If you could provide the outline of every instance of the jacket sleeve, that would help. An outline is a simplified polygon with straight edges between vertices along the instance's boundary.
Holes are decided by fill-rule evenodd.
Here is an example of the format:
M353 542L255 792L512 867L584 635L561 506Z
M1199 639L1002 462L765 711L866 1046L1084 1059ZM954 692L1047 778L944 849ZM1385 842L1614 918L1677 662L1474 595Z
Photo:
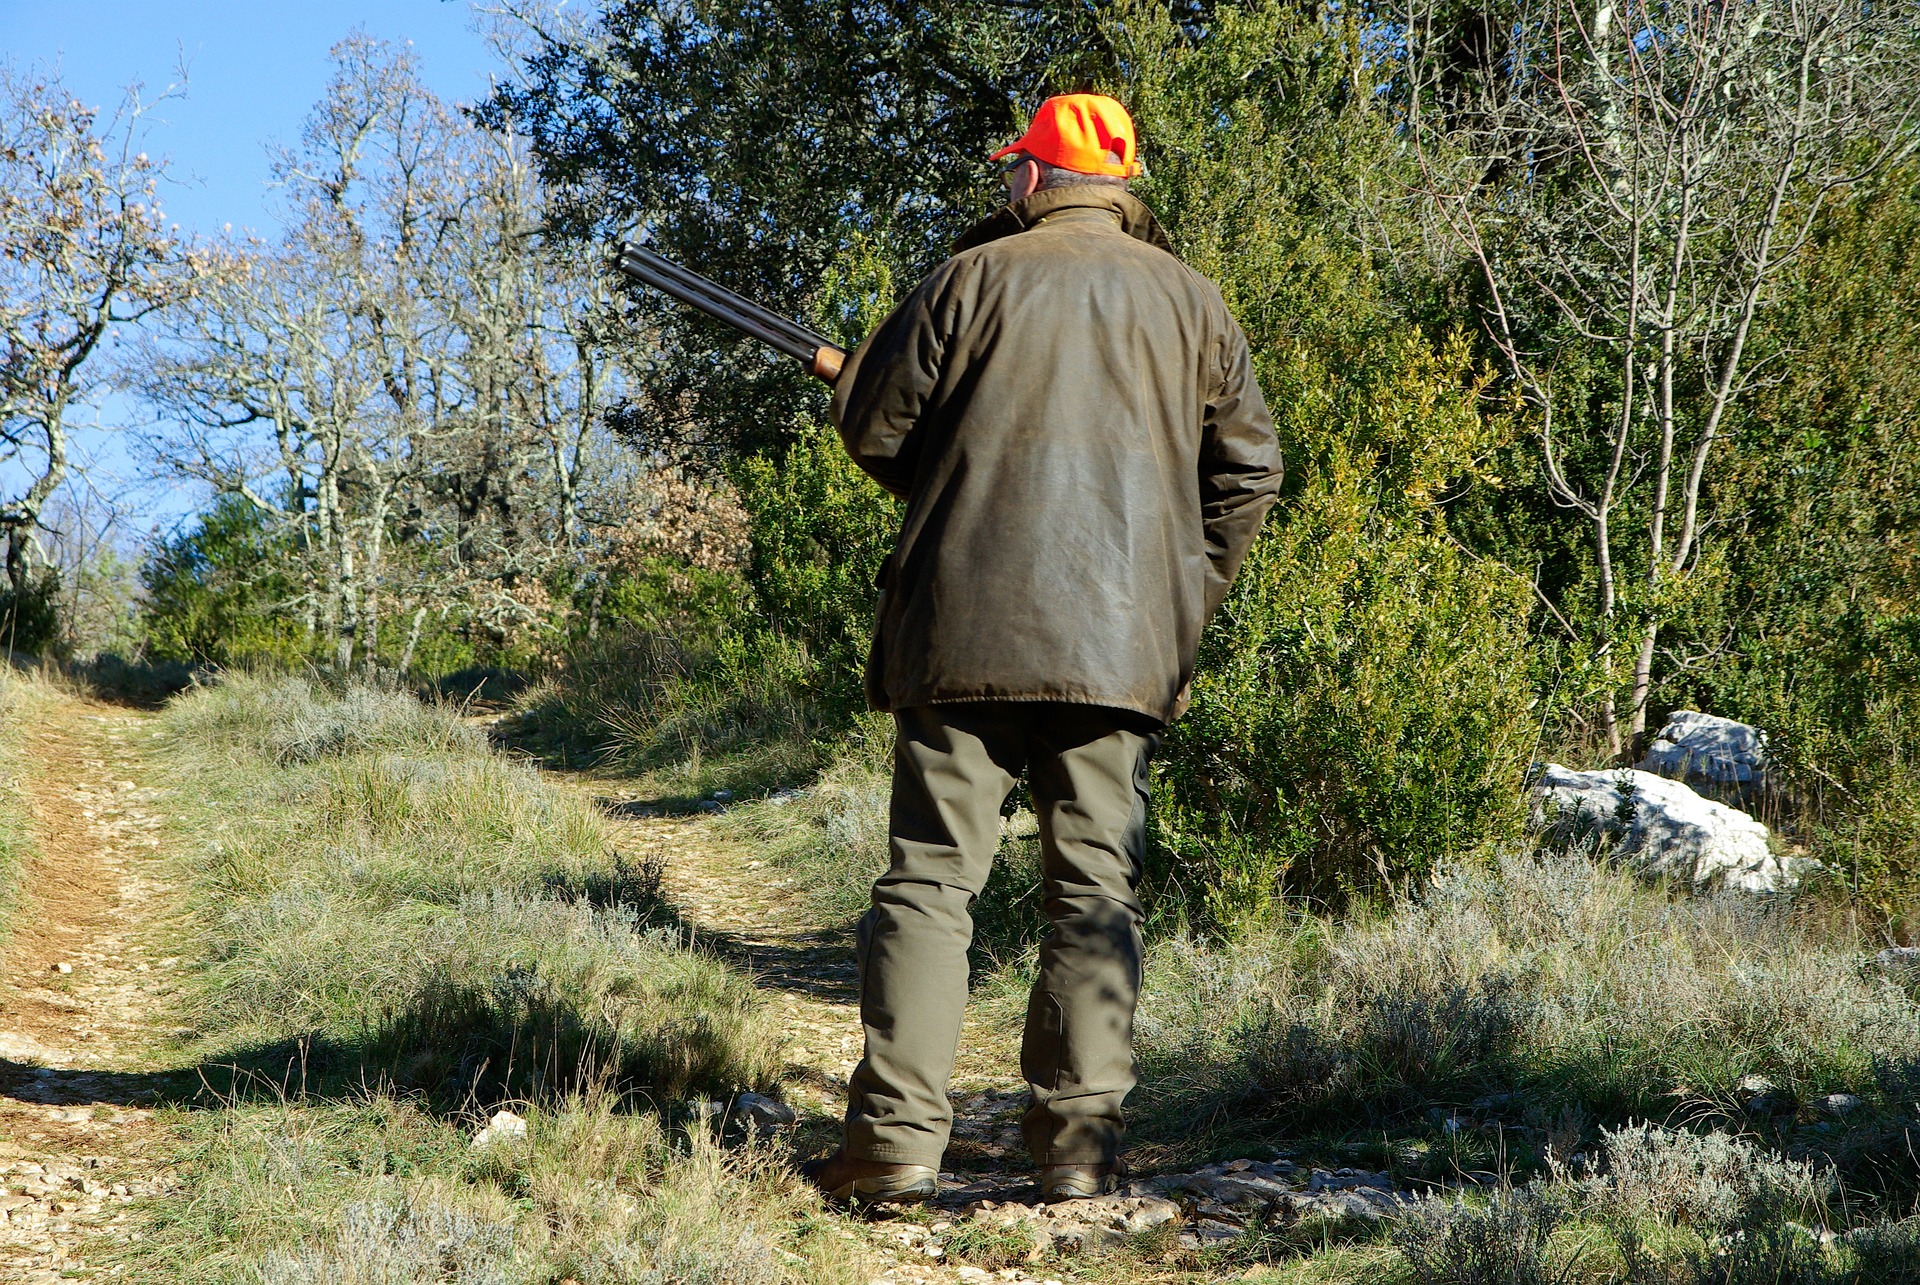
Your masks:
M856 464L895 497L906 499L915 475L922 434L915 431L939 382L950 328L942 320L947 271L937 271L914 290L850 356L835 384L830 413L846 448Z
M1209 562L1205 603L1209 617L1225 598L1268 510L1274 505L1282 480L1282 461L1271 415L1253 374L1247 340L1240 327L1229 319L1223 342L1223 367L1218 390L1206 407L1199 466L1202 513Z

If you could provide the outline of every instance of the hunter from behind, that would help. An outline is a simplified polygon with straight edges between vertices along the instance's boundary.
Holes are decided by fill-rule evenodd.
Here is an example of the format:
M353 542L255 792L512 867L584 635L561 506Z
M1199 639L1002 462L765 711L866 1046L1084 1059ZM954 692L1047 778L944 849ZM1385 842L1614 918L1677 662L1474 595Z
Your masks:
M831 411L853 460L906 505L905 520L883 574L866 693L896 720L889 870L875 883L858 942L865 1053L851 1080L842 1148L806 1172L833 1199L857 1202L931 1197L953 1119L947 1093L967 997L971 912L999 845L1001 805L1024 772L1039 820L1046 910L1051 923L1029 1004L1020 1063L1032 1097L1022 1125L1045 1200L1079 1199L1111 1192L1122 1172L1123 1101L1135 1082L1131 1029L1141 976L1141 878L1150 758L1164 726L1185 708L1202 627L1225 596L1281 482L1278 445L1242 333L1213 285L1179 261L1151 211L1127 190L1140 168L1132 119L1112 98L1080 93L1047 99L1024 137L1000 150L1009 203L978 225L851 356L836 384Z

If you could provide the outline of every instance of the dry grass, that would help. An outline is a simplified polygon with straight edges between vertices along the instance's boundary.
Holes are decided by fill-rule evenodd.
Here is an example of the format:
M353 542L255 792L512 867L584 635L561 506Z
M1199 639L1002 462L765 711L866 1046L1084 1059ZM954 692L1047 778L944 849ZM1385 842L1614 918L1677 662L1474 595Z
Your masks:
M175 1115L184 1192L149 1208L150 1229L128 1261L142 1280L543 1285L568 1277L586 1284L782 1285L870 1279L859 1249L834 1231L773 1149L723 1149L700 1127L673 1126L680 1094L773 1089L780 1035L749 981L716 959L687 947L656 900L657 877L614 851L606 826L579 796L493 754L449 712L382 691L327 692L299 680L241 676L185 695L164 713L161 755L184 818L194 914L206 951L198 994L202 1054L244 1067L212 1109ZM525 1138L476 1149L471 1130L504 1098L529 1121Z
M49 706L65 698L57 679L45 671L0 667L0 939L6 936L18 907L20 873L33 848L31 810L24 791L23 775L27 768L20 746L23 729L40 720Z
M267 1045L310 1037L330 1069L363 1062L398 1084L446 1096L522 1094L574 1084L592 1070L656 1097L772 1085L779 1036L747 980L708 957L685 949L654 904L606 903L621 863L604 824L582 796L541 782L537 770L501 759L452 714L398 694L353 689L331 696L298 679L248 677L191 693L166 711L171 772L201 800L209 836L194 855L192 879L210 957L201 988L201 1024L225 1040Z
M1741 897L1673 898L1580 854L1507 854L1487 862L1456 863L1376 917L1336 922L1309 916L1281 919L1222 949L1179 938L1159 944L1150 965L1140 1042L1163 1112L1173 1112L1186 1128L1216 1112L1256 1112L1297 1125L1311 1118L1384 1123L1506 1092L1517 1094L1514 1112L1578 1111L1591 1121L1681 1117L1703 1122L1739 1118L1750 1095L1739 1087L1748 1075L1768 1078L1788 1102L1808 1102L1830 1093L1878 1094L1882 1069L1920 1060L1920 1008L1907 986L1864 967L1864 942L1813 934L1784 906Z
M527 1110L527 1134L518 1140L475 1149L464 1130L404 1099L378 1093L336 1103L269 1098L177 1120L189 1148L182 1173L192 1197L156 1207L153 1240L135 1259L149 1279L289 1285L539 1285L570 1278L587 1285L852 1285L872 1279L873 1265L824 1218L816 1202L788 1179L776 1151L721 1149L702 1135L674 1138L654 1115L629 1113L607 1095L589 1092Z

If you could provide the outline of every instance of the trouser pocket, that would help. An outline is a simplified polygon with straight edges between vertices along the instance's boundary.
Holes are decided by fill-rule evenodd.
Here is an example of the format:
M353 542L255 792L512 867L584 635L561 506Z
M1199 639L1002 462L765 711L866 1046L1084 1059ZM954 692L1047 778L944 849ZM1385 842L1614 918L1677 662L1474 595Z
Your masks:
M1058 998L1051 993L1037 990L1031 994L1023 1037L1022 1064L1023 1076L1034 1087L1050 1091L1057 1089L1065 1047L1064 1010Z

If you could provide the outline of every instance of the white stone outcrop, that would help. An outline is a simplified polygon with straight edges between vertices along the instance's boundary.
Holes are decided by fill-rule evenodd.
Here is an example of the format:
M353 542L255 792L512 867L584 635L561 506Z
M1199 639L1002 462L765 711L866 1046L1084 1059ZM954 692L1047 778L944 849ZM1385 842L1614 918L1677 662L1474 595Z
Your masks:
M1743 812L1701 796L1680 782L1642 770L1579 772L1550 762L1536 781L1533 809L1534 825L1555 840L1576 840L1596 835L1613 858L1646 875L1684 882L1699 890L1722 888L1751 892L1778 892L1797 883L1799 862L1774 853L1766 826Z
M1733 720L1694 711L1674 711L1637 767L1641 770L1681 781L1699 793L1737 802L1756 798L1765 787L1767 760L1765 736L1759 729Z

